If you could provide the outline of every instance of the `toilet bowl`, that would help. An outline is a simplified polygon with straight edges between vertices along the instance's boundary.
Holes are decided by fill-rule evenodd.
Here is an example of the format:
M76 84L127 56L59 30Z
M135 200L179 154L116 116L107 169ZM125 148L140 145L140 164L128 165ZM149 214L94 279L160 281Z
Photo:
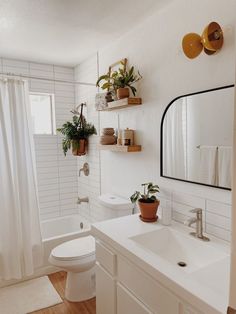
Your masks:
M67 271L67 277L65 293L65 297L68 301L77 302L87 300L95 296L95 239L91 236L85 236L87 237L78 238L64 243L56 247L52 250L49 258L49 262L53 265Z
M73 302L77 302L87 300L95 296L95 240L91 235L66 242L56 247L52 250L48 261L53 265L67 271L67 277L65 295L66 299ZM104 194L98 197L100 204L107 208L109 213L110 213L108 218L114 218L132 214L133 208L133 204L128 200L116 195L110 194Z

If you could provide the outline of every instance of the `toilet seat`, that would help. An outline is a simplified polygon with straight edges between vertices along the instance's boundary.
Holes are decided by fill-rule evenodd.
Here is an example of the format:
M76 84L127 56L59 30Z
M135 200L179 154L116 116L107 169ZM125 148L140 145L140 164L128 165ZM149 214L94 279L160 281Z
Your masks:
M72 240L64 243L56 247L52 250L51 255L54 259L61 261L71 261L84 259L91 256L95 255L95 239L91 236L85 236L87 237L83 237Z

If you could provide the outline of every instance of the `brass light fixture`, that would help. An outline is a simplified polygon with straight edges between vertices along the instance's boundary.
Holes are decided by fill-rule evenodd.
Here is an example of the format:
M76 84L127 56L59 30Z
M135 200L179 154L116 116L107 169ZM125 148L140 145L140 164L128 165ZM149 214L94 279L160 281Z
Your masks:
M204 52L208 55L212 55L219 51L223 45L224 38L223 37L223 33L222 29L219 24L215 22L211 22L211 23L207 25L203 32L201 36L195 33L191 33L187 34L183 37L182 44L183 50L186 56L191 59L196 58L204 49Z

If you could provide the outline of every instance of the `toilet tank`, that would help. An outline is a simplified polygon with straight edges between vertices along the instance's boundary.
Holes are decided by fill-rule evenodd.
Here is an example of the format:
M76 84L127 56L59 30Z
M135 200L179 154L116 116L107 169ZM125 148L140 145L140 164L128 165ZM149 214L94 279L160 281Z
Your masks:
M99 200L100 204L109 209L110 213L110 217L112 218L130 215L132 214L133 208L134 206L129 199L126 199L122 197L112 194L108 194L103 194L99 196Z

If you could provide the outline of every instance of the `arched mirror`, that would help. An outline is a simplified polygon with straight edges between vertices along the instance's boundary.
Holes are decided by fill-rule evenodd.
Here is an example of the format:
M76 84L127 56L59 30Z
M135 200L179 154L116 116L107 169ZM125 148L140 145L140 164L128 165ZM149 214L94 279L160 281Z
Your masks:
M234 97L234 85L230 85L222 87L198 92L177 97L168 105L163 115L161 125L161 176L172 179L210 186L230 190L231 186L232 150L233 138Z

